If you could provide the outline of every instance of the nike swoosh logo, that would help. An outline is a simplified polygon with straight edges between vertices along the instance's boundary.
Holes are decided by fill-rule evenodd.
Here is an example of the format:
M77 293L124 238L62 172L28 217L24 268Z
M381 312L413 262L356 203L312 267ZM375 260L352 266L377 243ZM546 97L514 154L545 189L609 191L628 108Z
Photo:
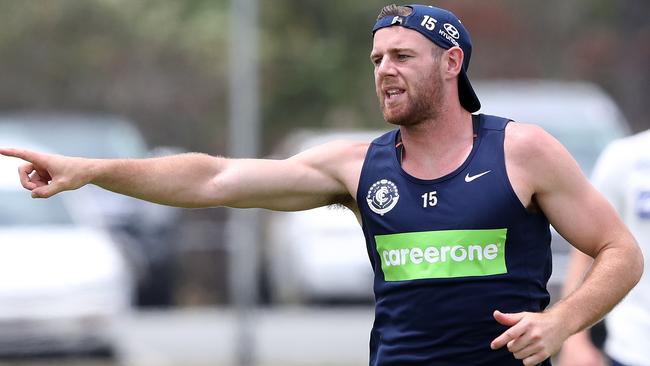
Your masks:
M491 172L491 170L490 170L474 175L470 176L469 173L465 176L465 182L469 183Z

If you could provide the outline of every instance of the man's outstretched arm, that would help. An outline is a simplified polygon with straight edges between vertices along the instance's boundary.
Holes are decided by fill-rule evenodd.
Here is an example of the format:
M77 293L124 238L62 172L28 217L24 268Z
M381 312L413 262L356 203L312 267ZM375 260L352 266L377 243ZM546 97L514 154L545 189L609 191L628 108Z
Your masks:
M20 182L25 188L31 191L34 198L46 198L63 191L76 189L87 184L93 184L114 192L162 204L190 208L220 206L239 207L258 207L279 210L301 210L334 203L343 203L350 198L356 188L354 177L358 178L367 144L352 142L335 142L314 148L284 160L248 159L230 159L194 153L147 159L87 159L40 153L18 149L0 149L0 154L17 157L26 161L19 169Z

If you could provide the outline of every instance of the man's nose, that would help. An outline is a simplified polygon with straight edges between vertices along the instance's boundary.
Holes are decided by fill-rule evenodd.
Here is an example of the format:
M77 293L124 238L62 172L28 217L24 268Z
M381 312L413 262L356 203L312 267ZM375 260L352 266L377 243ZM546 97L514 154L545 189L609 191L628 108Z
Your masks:
M377 67L377 74L381 76L388 75L394 75L396 72L395 65L393 61L390 57L383 57Z

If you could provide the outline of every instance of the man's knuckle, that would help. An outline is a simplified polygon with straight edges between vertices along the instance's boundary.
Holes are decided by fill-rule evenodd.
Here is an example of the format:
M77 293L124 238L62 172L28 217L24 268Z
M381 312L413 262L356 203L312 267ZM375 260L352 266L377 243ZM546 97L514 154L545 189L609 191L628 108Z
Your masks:
M534 330L530 332L530 336L531 340L536 341L540 341L542 338L542 333L538 330Z
M548 349L549 348L545 346L537 353L544 359L545 359L551 356L552 354L552 352Z
M540 363L543 359L536 354L532 356L525 359L523 363L527 366L534 366Z

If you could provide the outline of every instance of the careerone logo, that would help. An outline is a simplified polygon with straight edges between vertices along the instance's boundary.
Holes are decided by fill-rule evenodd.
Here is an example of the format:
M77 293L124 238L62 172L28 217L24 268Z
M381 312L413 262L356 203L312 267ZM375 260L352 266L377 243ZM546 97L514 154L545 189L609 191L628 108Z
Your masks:
M466 230L452 230L417 232L382 235L375 236L377 250L381 259L381 265L385 281L398 281L422 279L465 277L470 276L483 276L507 273L505 262L505 245L507 233L507 229Z

